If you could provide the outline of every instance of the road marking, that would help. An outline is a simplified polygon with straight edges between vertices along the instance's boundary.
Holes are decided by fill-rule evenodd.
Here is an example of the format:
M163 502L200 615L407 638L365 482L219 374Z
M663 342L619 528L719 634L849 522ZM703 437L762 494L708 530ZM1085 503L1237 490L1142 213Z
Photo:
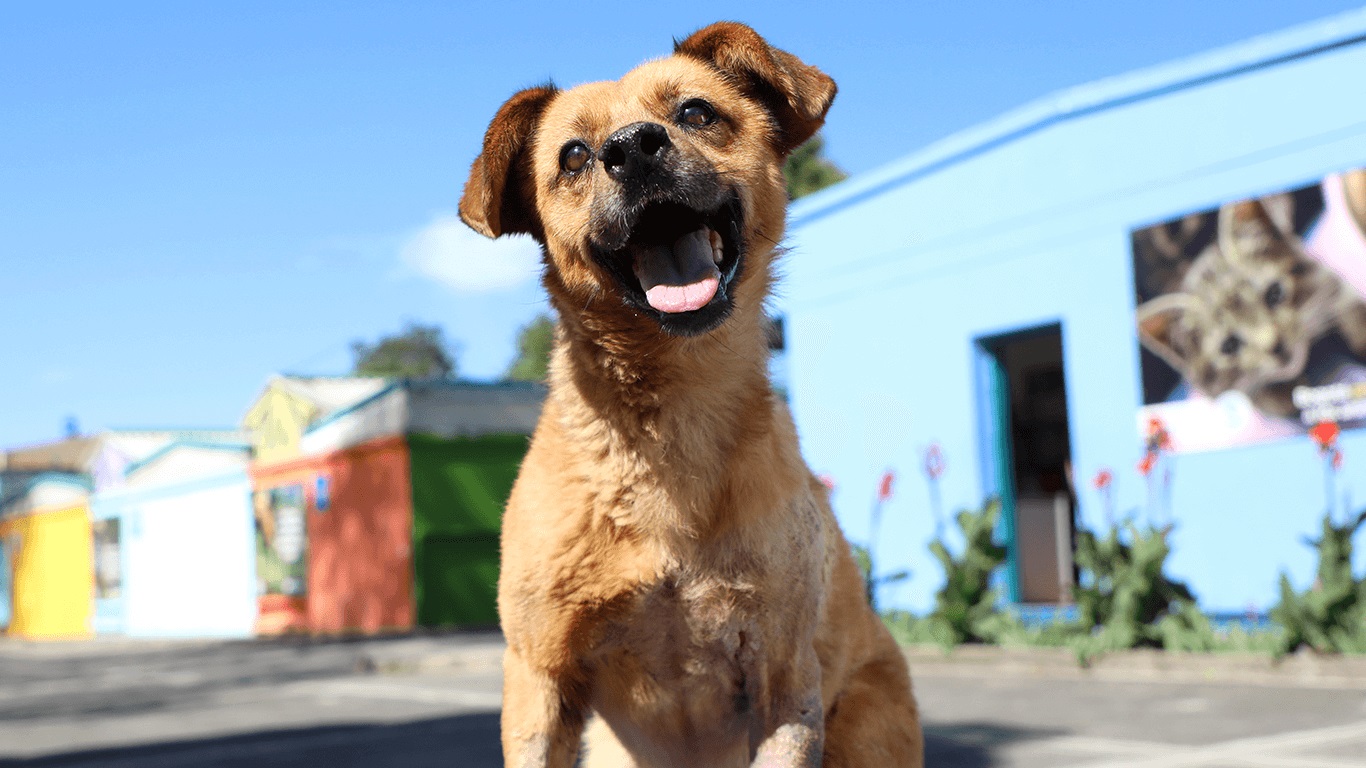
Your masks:
M501 707L502 697L500 692L462 690L457 688L435 688L406 685L390 682L363 680L332 680L309 684L303 689L316 695L393 700L484 709L497 709Z
M1148 756L1116 762L1114 758L1087 764L1087 768L1184 768L1190 766L1226 765L1244 765L1250 768L1361 768L1366 765L1366 753L1362 760L1353 762L1303 755L1274 753L1319 748L1345 742L1366 741L1366 721L1344 725L1290 732L1261 737L1244 738L1195 747L1179 748L1166 754ZM1109 740L1099 739L1094 741L1099 746ZM1132 755L1126 746L1125 756Z
M1115 739L1086 736L1067 736L1047 740L1041 743L1049 748L1058 750L1141 757L1146 757L1181 751L1183 747L1169 743Z

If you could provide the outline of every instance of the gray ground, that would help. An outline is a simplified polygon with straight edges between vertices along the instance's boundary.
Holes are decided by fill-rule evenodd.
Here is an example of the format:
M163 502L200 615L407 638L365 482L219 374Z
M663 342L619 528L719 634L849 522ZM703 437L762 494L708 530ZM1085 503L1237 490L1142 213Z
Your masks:
M32 645L0 640L0 766L232 766L498 766L499 637L490 634L349 642L136 643L99 641L81 644ZM926 722L929 766L1184 766L1318 768L1366 767L1366 678L1342 677L1302 681L1272 675L1250 682L1228 672L1115 670L1081 673L1069 664L1003 662L988 651L947 661L924 653L914 658L917 690Z

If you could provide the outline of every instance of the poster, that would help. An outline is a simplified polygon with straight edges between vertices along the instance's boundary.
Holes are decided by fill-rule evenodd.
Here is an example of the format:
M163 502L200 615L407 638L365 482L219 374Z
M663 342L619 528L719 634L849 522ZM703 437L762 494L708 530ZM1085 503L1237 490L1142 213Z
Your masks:
M1259 198L1238 201L1133 231L1132 244L1143 401L1136 423L1142 432L1155 418L1166 428L1175 452L1214 450L1301 435L1318 422L1331 421L1346 429L1366 425L1366 168L1329 175L1319 183Z
M96 599L111 599L121 597L120 521L118 518L97 519L92 522L95 589Z
M303 596L307 591L307 525L305 495L300 484L255 492L253 499L258 586L258 593L294 596Z

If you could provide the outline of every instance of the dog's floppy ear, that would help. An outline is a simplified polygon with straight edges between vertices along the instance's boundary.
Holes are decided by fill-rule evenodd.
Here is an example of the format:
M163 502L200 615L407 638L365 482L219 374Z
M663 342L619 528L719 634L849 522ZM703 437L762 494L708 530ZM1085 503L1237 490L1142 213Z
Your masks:
M816 68L805 64L795 56L771 46L749 26L735 22L718 22L696 32L675 45L675 53L704 61L732 78L764 104L776 118L780 134L776 140L778 151L785 155L810 138L821 126L836 94L836 85L831 78Z
M507 234L525 233L539 236L540 226L535 212L527 153L529 142L547 105L558 91L552 84L523 90L513 95L497 112L485 134L481 153L474 161L459 204L459 213L464 222L479 233L492 238Z

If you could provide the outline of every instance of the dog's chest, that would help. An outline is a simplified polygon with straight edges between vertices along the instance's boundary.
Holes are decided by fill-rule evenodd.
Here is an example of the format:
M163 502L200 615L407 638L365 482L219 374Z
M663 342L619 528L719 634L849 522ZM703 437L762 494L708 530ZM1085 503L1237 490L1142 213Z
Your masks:
M767 672L761 664L767 641L762 634L762 610L755 581L743 575L690 575L675 573L640 587L622 614L607 624L592 662L593 708L608 721L624 744L644 754L661 747L674 754L720 749L747 752L749 729L765 688ZM681 743L666 745L657 743L661 734L673 734Z

